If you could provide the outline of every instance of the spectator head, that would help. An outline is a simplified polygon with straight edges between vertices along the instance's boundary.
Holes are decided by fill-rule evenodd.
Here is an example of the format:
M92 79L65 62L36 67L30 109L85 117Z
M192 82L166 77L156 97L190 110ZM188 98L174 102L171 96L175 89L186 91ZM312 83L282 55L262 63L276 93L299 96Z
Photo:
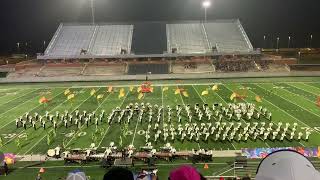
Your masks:
M182 166L170 172L169 180L201 180L205 179L194 167L190 166Z
M320 180L320 173L317 171L309 160L301 154L295 151L291 150L281 150L272 153L262 160L259 165L257 171L256 180L290 180L297 179L302 180L304 179Z
M133 174L130 170L122 168L120 168L116 167L118 168L113 168L107 172L104 176L103 180L134 180L134 178Z

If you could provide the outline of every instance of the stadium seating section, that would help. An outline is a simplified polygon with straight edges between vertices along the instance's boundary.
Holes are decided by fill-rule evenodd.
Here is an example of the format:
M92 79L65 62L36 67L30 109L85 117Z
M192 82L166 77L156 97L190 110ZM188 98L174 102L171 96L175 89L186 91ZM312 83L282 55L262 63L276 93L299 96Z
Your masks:
M131 43L133 27L132 25L94 25L96 26L88 25L83 25L61 24L55 34L45 52L45 55L53 57L71 57L81 55L117 55L123 53L130 53L131 49Z

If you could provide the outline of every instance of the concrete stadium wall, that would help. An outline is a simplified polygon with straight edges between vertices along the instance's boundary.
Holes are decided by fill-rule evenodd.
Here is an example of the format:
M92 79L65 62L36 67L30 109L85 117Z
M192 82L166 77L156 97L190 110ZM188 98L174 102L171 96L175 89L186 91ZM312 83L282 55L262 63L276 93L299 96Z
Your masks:
M293 71L289 72L245 72L223 73L215 73L207 74L209 73L199 74L156 74L158 75L153 74L148 76L148 80L169 80L192 79L216 79L239 78L252 78L275 77L320 77L320 71L315 72L311 71ZM4 78L0 79L0 83L24 83L29 82L33 83L40 82L83 82L106 81L130 81L145 80L146 75L116 75L114 76L75 76L71 77L66 76L54 77L32 77L8 78Z

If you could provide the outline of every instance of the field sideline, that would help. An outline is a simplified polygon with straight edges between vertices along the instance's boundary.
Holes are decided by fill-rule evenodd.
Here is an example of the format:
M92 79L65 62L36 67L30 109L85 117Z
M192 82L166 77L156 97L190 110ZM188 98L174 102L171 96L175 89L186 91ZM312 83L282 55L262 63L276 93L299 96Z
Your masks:
M130 103L141 102L161 105L165 106L170 105L173 109L176 104L200 104L207 103L211 106L212 103L231 103L230 96L232 92L237 91L243 87L248 87L247 97L243 102L250 102L265 107L272 112L273 122L294 123L298 123L298 127L302 130L305 128L312 128L313 132L308 141L292 141L284 140L283 142L270 140L264 141L259 140L255 141L250 139L246 142L219 142L211 141L207 142L201 141L198 143L186 141L182 142L176 140L170 143L178 150L205 148L218 150L222 150L261 147L278 147L299 146L312 147L320 145L320 108L315 104L320 90L320 84L316 81L304 81L297 78L296 81L291 80L287 81L285 78L276 82L269 81L263 82L241 81L235 82L236 80L219 81L219 90L215 92L211 90L207 96L201 96L201 92L210 87L214 82L196 81L160 81L155 83L153 93L148 94L141 100L136 99L138 95L136 91L130 92L129 87L133 84L138 86L138 83L111 82L115 89L122 87L125 89L125 97L118 99L118 93L107 93L106 83L103 85L98 83L78 84L70 84L64 83L60 85L53 84L7 85L0 87L0 135L3 140L3 144L2 151L20 154L45 154L48 149L64 144L68 148L88 148L92 142L92 135L96 129L94 123L87 127L82 125L79 131L74 125L66 129L61 122L58 126L54 140L48 146L47 142L46 133L54 131L50 125L44 130L40 128L36 130L29 126L25 131L23 128L16 128L15 123L15 119L27 112L44 114L46 110L53 114L57 111L62 112L67 109L70 113L76 109L99 112L104 109L108 115L113 108L118 106L123 108ZM147 123L140 124L135 120L129 124L128 128L129 132L127 136L123 138L123 144L127 145L132 144L136 147L144 146L145 142L143 133L147 130ZM96 144L100 147L108 146L110 142L114 142L119 146L119 136L122 127L118 124L112 124L110 127L106 122L99 126L103 128L103 133L97 137ZM72 103L67 100L63 90L69 87L71 91L76 92L76 97ZM95 97L89 95L93 87L99 94L105 93L105 95L99 104ZM188 92L189 97L174 94L175 89L179 86ZM45 106L38 103L39 99L43 96L49 96L53 99ZM157 148L161 147L165 144L162 140L153 145ZM254 100L257 95L262 96L262 102L258 103ZM169 90L165 92L161 91L164 86L168 86ZM17 139L20 139L21 147L17 147ZM163 119L167 118L165 113ZM173 121L176 126L178 122Z

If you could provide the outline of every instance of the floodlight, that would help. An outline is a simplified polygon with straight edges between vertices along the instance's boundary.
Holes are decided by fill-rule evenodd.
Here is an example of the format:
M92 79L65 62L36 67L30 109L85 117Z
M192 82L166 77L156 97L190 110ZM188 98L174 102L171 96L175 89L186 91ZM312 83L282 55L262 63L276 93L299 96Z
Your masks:
M211 3L209 0L205 0L207 1L203 1L202 5L205 9L206 8L210 7Z

